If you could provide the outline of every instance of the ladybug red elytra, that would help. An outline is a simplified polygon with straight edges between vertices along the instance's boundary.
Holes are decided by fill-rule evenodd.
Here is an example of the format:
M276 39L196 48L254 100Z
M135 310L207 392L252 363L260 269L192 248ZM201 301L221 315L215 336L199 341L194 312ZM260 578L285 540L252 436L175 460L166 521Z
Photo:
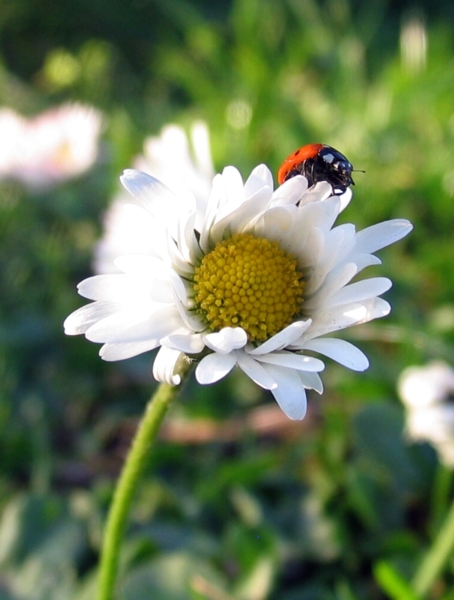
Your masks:
M293 152L290 156L285 159L278 171L278 181L280 185L289 179L297 175L302 175L307 178L309 187L320 181L326 181L331 184L334 194L343 194L349 186L354 184L351 174L354 169L352 165L344 155L337 150L328 145L319 143L314 143L302 147Z

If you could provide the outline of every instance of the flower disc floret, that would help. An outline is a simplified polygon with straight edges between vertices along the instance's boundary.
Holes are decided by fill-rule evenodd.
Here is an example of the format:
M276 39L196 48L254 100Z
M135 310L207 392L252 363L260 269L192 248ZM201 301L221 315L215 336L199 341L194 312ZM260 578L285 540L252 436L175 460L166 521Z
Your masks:
M282 250L276 242L250 234L242 233L222 241L211 252L204 256L194 275L194 299L196 310L211 331L218 331L225 327L242 327L246 332L250 342L264 342L288 325L301 311L304 286L302 275L298 270L296 259Z

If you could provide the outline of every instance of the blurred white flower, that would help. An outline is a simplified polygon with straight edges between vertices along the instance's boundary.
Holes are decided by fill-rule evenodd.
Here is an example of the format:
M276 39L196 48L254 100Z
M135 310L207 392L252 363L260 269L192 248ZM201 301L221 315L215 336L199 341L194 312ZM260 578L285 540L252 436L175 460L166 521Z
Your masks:
M191 129L190 141L182 128L174 124L164 127L159 137L149 137L144 144L144 154L135 159L133 168L152 174L181 198L190 195L190 202L193 194L198 202L206 202L210 193L212 180L215 174L210 151L209 134L207 127L204 122L196 122ZM115 259L126 254L141 253L149 253L153 247L153 242L150 238L146 223L142 216L142 209L136 210L142 204L123 189L116 197L104 216L104 235L95 247L93 266L95 273L117 273L121 271L114 264Z
M228 167L214 178L209 194L198 196L185 189L171 189L155 178L135 170L127 170L120 180L142 206L134 206L142 221L141 233L147 232L148 252L119 257L114 263L121 273L97 275L79 283L79 294L94 301L76 311L65 320L65 332L70 335L84 334L90 341L104 343L99 355L105 360L112 361L125 359L159 347L153 370L156 380L179 384L178 362L188 355L197 359L196 378L200 384L214 383L238 366L258 385L271 391L284 412L292 419L302 419L306 411L306 389L324 390L318 373L325 367L321 360L307 355L307 351L325 355L351 369L361 371L368 367L367 357L348 341L324 336L333 332L387 315L391 306L379 296L390 288L391 282L385 278L373 278L351 283L352 279L367 266L381 264L374 252L404 237L412 228L406 219L384 222L357 233L352 223L332 227L346 199L332 196L331 186L323 181L307 191L307 180L301 176L293 177L273 192L273 176L265 165L254 168L245 184L236 168ZM173 159L171 166L176 181L179 167Z
M454 468L454 371L445 363L438 360L421 367L412 366L406 369L399 378L398 391L406 409L406 434L412 441L425 441L433 445L443 463Z
M426 65L427 61L428 38L427 29L423 15L416 11L409 14L405 19L402 26L400 36L400 41L401 61L403 69L408 72L413 74L420 73Z
M94 108L77 104L65 104L47 111L29 119L21 116L11 109L5 108L0 110L0 179L16 179L32 190L44 189L57 183L78 175L90 168L96 160L98 152L98 142L102 124L101 113Z

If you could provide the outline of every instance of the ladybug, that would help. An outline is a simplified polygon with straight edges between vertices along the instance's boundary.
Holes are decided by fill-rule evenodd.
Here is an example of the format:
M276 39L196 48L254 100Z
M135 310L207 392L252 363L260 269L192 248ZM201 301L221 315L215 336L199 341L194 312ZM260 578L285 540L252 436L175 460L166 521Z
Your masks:
M319 143L314 143L302 147L293 152L290 156L285 159L278 171L278 181L280 185L289 179L297 175L302 175L307 178L309 187L320 181L326 181L331 184L334 194L338 195L344 193L349 186L354 184L351 174L354 169L352 165L344 155L337 150L328 145Z

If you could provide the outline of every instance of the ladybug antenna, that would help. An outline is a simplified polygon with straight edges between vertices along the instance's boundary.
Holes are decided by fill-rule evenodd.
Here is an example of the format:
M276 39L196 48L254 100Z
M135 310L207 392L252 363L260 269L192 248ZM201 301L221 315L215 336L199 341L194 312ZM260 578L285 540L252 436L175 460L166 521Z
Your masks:
M366 171L365 170L357 169L352 169L352 172L359 172L366 173Z

